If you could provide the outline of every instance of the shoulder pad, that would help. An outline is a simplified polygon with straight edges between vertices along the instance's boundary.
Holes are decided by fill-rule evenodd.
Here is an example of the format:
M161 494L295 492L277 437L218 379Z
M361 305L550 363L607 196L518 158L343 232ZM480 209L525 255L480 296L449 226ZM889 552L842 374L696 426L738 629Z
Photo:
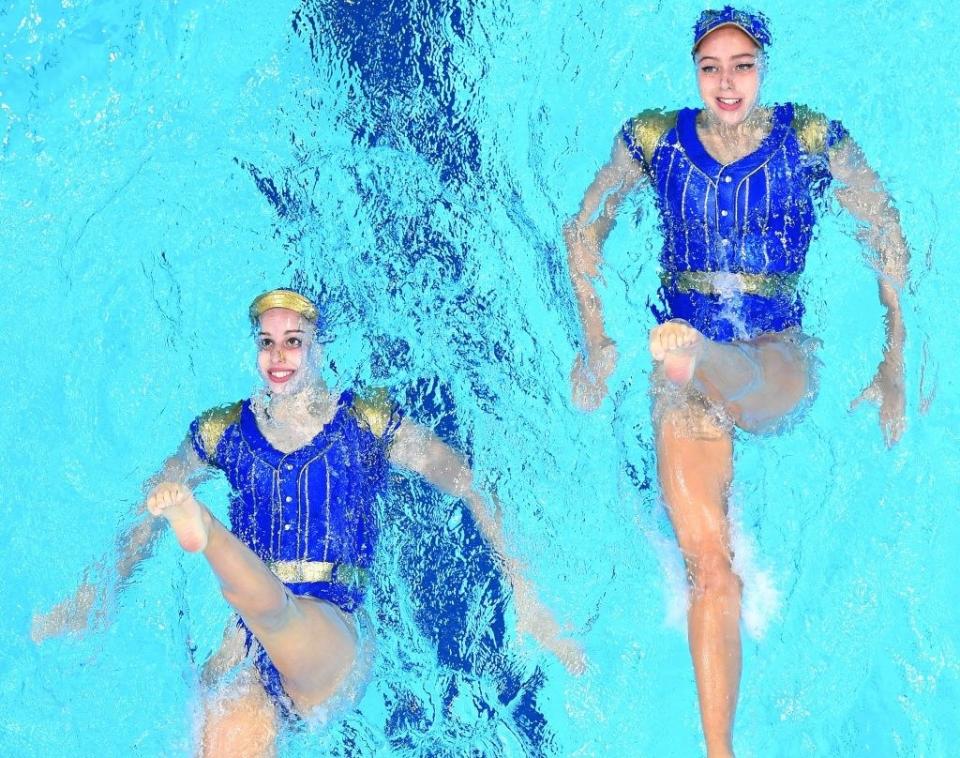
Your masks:
M362 396L358 395L354 399L352 409L353 415L377 437L383 437L390 425L391 420L395 416L396 408L386 389L378 388L365 392Z
M664 111L652 109L641 112L630 120L625 130L629 132L634 145L639 147L642 152L644 160L649 164L658 143L665 134L676 125L678 111Z
M217 447L227 428L238 421L240 414L242 402L230 404L216 407L205 412L198 417L198 432L207 456L212 459L216 451Z
M792 126L803 149L808 153L814 154L826 152L828 148L828 136L830 125L828 118L823 114L802 105L794 105L794 112Z

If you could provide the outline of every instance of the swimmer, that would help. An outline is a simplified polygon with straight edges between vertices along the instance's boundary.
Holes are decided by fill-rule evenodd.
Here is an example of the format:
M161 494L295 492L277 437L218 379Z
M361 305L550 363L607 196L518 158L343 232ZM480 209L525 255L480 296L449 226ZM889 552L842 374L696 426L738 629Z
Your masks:
M852 405L868 401L879 404L881 430L888 445L894 444L904 431L904 327L899 298L907 277L908 254L896 208L843 125L799 104L762 105L760 93L771 37L765 16L728 7L703 12L694 28L692 53L702 107L671 112L648 110L629 120L615 139L611 156L587 190L579 211L564 228L570 273L585 337L585 354L574 363L571 379L574 404L587 411L602 403L618 357L615 343L606 333L596 282L600 275L602 247L624 199L637 188L649 186L656 195L664 241L661 257L661 303L648 345L654 368L651 381L659 483L686 566L691 592L688 619L689 641L708 756L730 756L741 669L740 617L741 581L733 570L727 502L733 471L733 426L747 432L772 432L797 413L814 392L813 351L817 342L801 332L803 304L797 287L815 227L814 203L833 179L840 204L857 219L879 281L879 296L886 313L886 345L874 378Z
M518 627L535 638L575 674L583 670L583 653L573 641L563 638L551 613L539 602L518 561L509 556L505 539L464 458L430 431L409 420L382 392L369 395L332 391L321 380L317 368L323 347L317 337L320 315L314 303L295 291L278 289L256 297L250 308L264 388L248 400L208 411L193 421L187 438L154 482L144 506L151 517L127 534L117 572L124 579L147 553L160 524L168 523L183 550L204 556L238 620L227 628L221 648L209 659L202 676L212 691L205 704L200 750L203 755L271 755L281 714L316 718L359 699L370 664L370 635L365 638L363 602L377 538L375 499L386 488L391 464L417 473L443 492L464 499L513 588ZM74 597L34 621L34 639L83 628L99 590L86 581ZM195 484L219 470L232 486L228 527L192 495ZM228 677L246 658L253 665Z

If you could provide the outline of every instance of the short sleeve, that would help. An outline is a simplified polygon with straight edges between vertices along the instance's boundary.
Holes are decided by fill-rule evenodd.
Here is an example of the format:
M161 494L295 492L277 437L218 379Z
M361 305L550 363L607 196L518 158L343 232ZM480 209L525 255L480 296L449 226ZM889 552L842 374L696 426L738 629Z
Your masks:
M803 105L794 106L793 127L804 150L811 154L819 154L824 153L842 143L849 135L846 129L840 121L827 118L826 116Z
M621 127L621 136L629 152L633 158L642 163L645 162L642 149L637 143L635 139L634 123L634 119L630 119Z
M621 135L629 151L634 158L645 166L650 166L657 146L666 133L676 125L677 117L677 111L666 112L655 109L644 111L630 119L624 124L621 130Z
M240 402L221 406L209 410L197 417L190 425L190 439L195 452L203 462L212 465L216 465L216 452L220 442L227 428L238 421L242 405Z
M827 129L826 142L825 146L827 150L831 149L843 142L850 134L839 120L829 120Z
M206 447L203 442L202 435L200 430L201 426L201 420L199 416L191 422L189 430L189 434L194 452L195 452L203 463L210 463L210 457L206 451Z
M357 395L353 402L353 412L359 423L367 429L387 446L389 446L403 418L403 414L401 410L391 397L386 389L378 388Z

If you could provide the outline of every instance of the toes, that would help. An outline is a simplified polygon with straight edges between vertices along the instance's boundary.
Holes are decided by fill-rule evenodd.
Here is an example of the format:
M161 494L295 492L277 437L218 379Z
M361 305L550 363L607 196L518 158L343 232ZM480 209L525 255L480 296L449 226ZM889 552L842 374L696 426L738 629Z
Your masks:
M649 347L652 357L657 361L663 361L671 351L686 350L695 347L700 338L700 333L684 321L676 320L668 322L657 327L650 334Z
M152 491L147 500L146 507L155 516L159 515L168 508L181 502L185 499L187 492L183 486L175 483L161 483Z

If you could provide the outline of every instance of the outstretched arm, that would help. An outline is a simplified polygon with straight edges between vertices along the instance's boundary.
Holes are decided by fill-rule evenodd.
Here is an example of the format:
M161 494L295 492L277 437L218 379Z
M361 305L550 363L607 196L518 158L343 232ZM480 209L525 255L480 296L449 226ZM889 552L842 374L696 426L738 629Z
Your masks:
M550 611L541 604L532 583L524 577L522 564L509 554L499 517L499 503L492 497L497 513L491 513L484 496L474 488L472 472L463 456L440 439L429 430L404 418L397 431L389 453L391 463L419 474L426 480L445 493L465 501L484 538L493 549L503 572L513 588L519 630L528 632L542 645L553 652L572 673L580 674L584 667L584 654L575 642L561 637L559 626Z
M830 168L833 175L841 184L836 193L841 205L864 225L859 238L868 246L871 256L870 263L877 273L880 299L885 308L886 341L882 358L872 381L851 405L855 407L865 400L877 403L880 409L880 423L888 446L896 443L902 435L905 427L904 345L906 336L900 301L900 294L908 278L909 252L900 224L899 214L878 177L868 164L860 148L848 137L830 152Z
M601 254L602 245L614 225L617 212L625 197L634 189L644 176L642 166L630 153L621 136L615 140L610 160L600 170L586 192L578 212L564 227L564 237L567 249L569 272L576 297L585 340L585 356L578 356L571 377L574 402L584 410L596 409L606 394L606 380L613 372L617 356L614 344L605 331L601 304L594 281L600 276Z
M144 504L140 504L137 521L120 535L117 542L117 559L112 571L105 571L103 566L94 565L85 571L81 583L74 594L45 613L34 615L30 637L38 644L49 637L66 633L83 631L91 621L91 612L96 610L98 620L102 620L110 596L123 587L139 563L150 555L162 521L146 515ZM168 459L159 473L146 482L144 488L147 494L158 483L168 481L196 486L205 476L207 469L193 449L188 438L173 456Z

